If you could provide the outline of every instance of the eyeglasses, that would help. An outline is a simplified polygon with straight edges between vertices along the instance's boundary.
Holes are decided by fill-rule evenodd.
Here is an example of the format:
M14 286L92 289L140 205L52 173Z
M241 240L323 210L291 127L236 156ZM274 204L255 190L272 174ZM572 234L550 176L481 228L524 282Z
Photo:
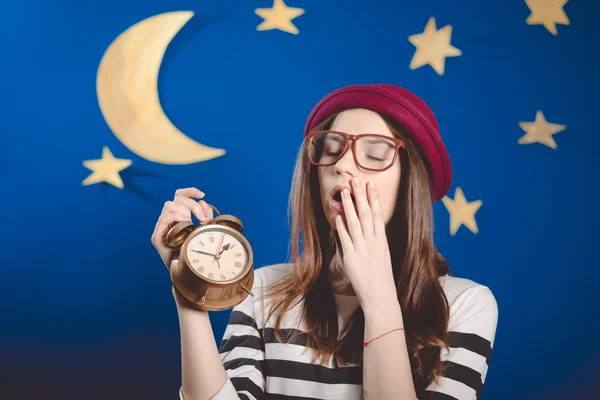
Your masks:
M388 169L394 164L400 147L406 150L406 145L402 140L378 134L366 134L352 135L342 132L327 130L322 131L316 131L307 135L306 139L308 143L308 157L311 163L317 166L331 166L344 156L349 147L349 140L353 140L352 147L354 160L357 165L363 169L373 171L383 171Z

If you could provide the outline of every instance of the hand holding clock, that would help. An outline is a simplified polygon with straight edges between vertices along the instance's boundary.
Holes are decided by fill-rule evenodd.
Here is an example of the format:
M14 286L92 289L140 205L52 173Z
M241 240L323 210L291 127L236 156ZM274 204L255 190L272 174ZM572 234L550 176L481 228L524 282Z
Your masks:
M206 195L195 187L176 190L174 201L165 202L151 237L151 241L167 268L172 284L172 293L176 304L181 334L181 345L184 369L183 376L194 376L192 384L186 384L184 389L187 397L206 398L217 391L221 383L213 384L227 377L213 339L214 335L208 314L208 310L221 310L234 307L246 298L244 293L252 294L253 275L252 248L242 233L242 222L234 216L220 214L218 210L214 209L219 216L213 220L213 207L204 201L197 201ZM192 220L192 213L201 222L200 226ZM205 371L198 378L194 371ZM224 290L208 290L216 287ZM192 223L180 223L187 220Z
M252 294L247 286L251 287L253 269L251 248L247 240L242 234L242 222L236 217L228 214L224 215L220 214L217 209L202 200L198 201L192 198L202 198L206 195L194 187L176 190L174 200L165 203L152 235L152 242L170 273L173 284L173 294L178 305L182 303L178 295L185 296L187 300L192 301L198 306L218 310L233 306L243 299L237 291L236 287L245 292ZM222 287L236 295L229 295L222 291L207 292L210 287ZM200 222L200 225L191 220L193 213ZM213 219L213 209L219 214L219 218Z
M151 239L152 243L158 252L166 267L168 267L178 251L168 246L166 242L166 236L170 228L177 223L181 221L192 221L192 214L200 221L204 224L212 222L213 216L213 211L204 200L196 201L195 198L200 199L205 198L205 193L194 187L176 189L173 201L166 201L154 229Z

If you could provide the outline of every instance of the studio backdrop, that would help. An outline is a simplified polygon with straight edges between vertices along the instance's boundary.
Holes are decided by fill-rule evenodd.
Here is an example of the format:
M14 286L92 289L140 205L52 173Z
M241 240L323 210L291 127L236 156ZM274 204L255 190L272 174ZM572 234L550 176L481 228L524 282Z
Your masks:
M224 1L152 0L56 1L26 0L5 3L0 14L0 91L2 255L0 283L0 397L4 399L175 399L181 383L179 325L168 273L150 240L162 208L178 188L197 186L220 212L240 218L254 253L256 269L288 259L289 232L287 205L293 170L302 141L305 120L315 103L329 91L348 84L390 83L405 87L424 99L436 113L454 167L453 184L446 198L434 204L435 242L456 275L490 287L499 306L498 326L482 399L590 399L598 372L596 244L600 219L596 204L600 142L598 123L600 2L593 0L442 1L236 0ZM209 313L219 343L231 311Z

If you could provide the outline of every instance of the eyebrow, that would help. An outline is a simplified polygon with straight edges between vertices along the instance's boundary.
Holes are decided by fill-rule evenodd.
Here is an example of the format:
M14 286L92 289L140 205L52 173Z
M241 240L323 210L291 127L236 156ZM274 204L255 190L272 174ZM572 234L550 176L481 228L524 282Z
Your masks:
M387 144L391 145L388 141L382 138L371 138L367 137L369 145L370 144Z
M386 144L390 146L393 146L388 141L383 138L364 137L366 138L361 139L364 141L366 139L368 144ZM337 135L328 135L327 140L333 140L337 142L342 143L345 141Z
M342 143L344 142L344 139L340 137L340 136L336 134L337 135L328 135L327 140L333 140Z

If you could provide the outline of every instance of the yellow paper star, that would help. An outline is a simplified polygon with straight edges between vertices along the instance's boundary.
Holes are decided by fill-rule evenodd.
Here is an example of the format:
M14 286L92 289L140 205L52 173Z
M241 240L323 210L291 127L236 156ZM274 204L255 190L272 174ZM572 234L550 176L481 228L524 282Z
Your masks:
M293 19L305 13L305 9L289 7L281 0L274 0L273 7L271 8L257 8L254 12L265 20L257 28L258 31L277 29L287 32L287 33L298 34L298 28L290 21Z
M552 136L557 133L566 129L566 125L555 124L547 122L542 112L537 110L535 122L519 122L519 126L527 133L517 140L519 144L530 144L536 142L541 143L551 148L555 149L557 145Z
M525 0L525 1L531 12L531 13L525 22L530 25L541 24L556 37L557 33L556 23L567 25L569 25L570 22L563 8L568 0Z
M451 235L455 235L460 226L464 225L474 233L478 233L478 229L475 218L475 214L482 205L482 201L478 200L471 202L467 202L467 201L462 190L459 186L455 191L455 196L453 200L446 195L442 200L450 215L450 227Z
M417 48L411 61L410 68L413 70L422 66L428 64L440 75L444 75L445 65L445 57L458 56L462 54L461 50L449 44L450 43L452 28L449 24L439 30L436 30L435 18L431 17L428 22L423 33L409 36L409 41Z
M106 182L122 189L124 185L118 172L128 167L132 164L131 160L115 158L107 146L103 146L102 159L87 160L82 163L87 168L94 172L90 175L82 182L83 186L89 185L101 182Z

